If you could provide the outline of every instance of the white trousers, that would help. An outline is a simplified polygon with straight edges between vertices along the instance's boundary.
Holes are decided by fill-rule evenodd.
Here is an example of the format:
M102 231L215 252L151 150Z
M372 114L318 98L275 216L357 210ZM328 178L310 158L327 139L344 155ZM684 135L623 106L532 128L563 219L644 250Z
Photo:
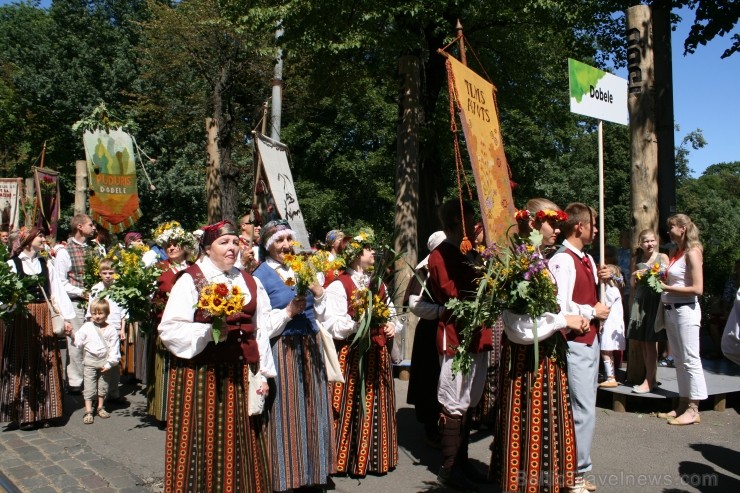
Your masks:
M437 397L445 413L452 416L462 416L468 409L477 405L481 398L485 387L489 357L489 351L471 354L473 360L470 373L466 375L452 372L453 357L445 355L440 356L441 371L438 383Z
M592 462L590 454L596 423L596 402L600 353L598 339L595 339L592 346L572 341L568 342L569 351L567 356L569 392L574 421L577 453L577 473L583 473L592 470Z
M665 328L674 358L679 396L693 400L702 400L707 398L707 391L700 354L700 332L701 310L698 303L665 310Z
M71 337L67 337L67 363L66 368L67 384L71 387L79 387L83 385L83 368L84 350L82 347L78 348L73 345ZM77 301L72 301L76 314L75 319L71 321L73 329L73 333L77 332L85 322L86 309L78 307Z

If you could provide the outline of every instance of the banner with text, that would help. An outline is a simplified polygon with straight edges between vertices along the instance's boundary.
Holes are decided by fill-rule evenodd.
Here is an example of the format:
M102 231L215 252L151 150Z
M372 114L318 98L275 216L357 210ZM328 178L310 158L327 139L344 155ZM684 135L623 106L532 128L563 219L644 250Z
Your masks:
M572 59L568 59L570 98L570 106L571 112L623 125L628 125L628 81L624 79Z
M476 184L487 245L495 242L506 243L506 231L514 221L515 208L513 203L509 167L504 151L494 94L494 88L492 84L452 57L447 56L447 69L454 86L454 100L459 111Z
M48 232L52 238L56 238L57 229L60 216L60 195L59 172L46 168L33 167L36 197L34 211L34 224Z
M132 137L127 133L119 129L108 132L102 130L86 131L83 138L87 162L90 195L89 199L93 220L111 232L118 233L130 228L141 216L137 187L135 161Z
M258 134L256 138L257 149L262 161L262 176L258 177L258 212L262 225L271 220L282 219L287 220L291 228L297 234L295 239L302 247L295 250L307 251L312 248L304 220L298 201L289 165L286 146L267 137ZM265 185L263 178L268 181Z
M21 206L22 187L23 178L0 178L0 231L10 232L20 226Z

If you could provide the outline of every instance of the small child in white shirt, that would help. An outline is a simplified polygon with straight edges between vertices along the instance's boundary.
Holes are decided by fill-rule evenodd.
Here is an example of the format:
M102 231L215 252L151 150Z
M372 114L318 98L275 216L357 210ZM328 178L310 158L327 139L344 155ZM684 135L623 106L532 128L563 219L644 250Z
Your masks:
M100 298L99 293L111 287L115 281L116 272L113 266L113 261L108 258L100 259L99 266L99 273L101 280L90 289L90 301ZM113 300L108 297L105 297L109 304L110 311L106 322L113 327L120 330L120 339L124 340L126 335L125 331L127 314L125 310ZM109 403L111 402L120 404L126 402L125 398L120 396L119 392L120 374L121 370L119 364L111 368L109 389L107 398ZM90 322L91 318L90 308L92 303L89 303L87 309L85 320Z
M67 335L71 336L75 347L84 348L83 374L85 407L86 411L82 422L89 425L94 422L92 407L92 401L97 395L97 415L105 420L111 416L104 408L104 402L107 395L110 382L111 368L118 365L120 361L119 330L106 322L110 311L109 303L104 299L96 299L90 305L90 309L92 321L87 322L73 335L71 329L66 330Z
M610 278L606 283L604 304L610 308L609 314L602 327L601 338L601 356L604 366L606 378L599 386L605 388L613 388L619 385L616 379L613 352L626 349L624 316L621 292L624 286L624 279L618 266L611 264L607 264L611 274Z

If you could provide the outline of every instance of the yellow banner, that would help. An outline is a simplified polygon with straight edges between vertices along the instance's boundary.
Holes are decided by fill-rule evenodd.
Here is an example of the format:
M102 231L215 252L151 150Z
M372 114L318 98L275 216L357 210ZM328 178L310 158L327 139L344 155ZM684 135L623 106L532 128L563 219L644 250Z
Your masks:
M492 242L506 243L505 235L509 226L514 223L515 208L513 203L508 163L505 156L494 96L494 86L451 56L447 56L447 69L453 83L454 93L450 95L454 100L459 111L469 155L476 183L487 244L491 246Z

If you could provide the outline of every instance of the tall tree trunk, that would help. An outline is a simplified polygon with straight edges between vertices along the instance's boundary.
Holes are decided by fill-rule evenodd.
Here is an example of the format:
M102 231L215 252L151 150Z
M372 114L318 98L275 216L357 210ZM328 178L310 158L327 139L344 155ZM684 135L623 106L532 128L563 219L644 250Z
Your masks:
M400 120L397 133L396 201L395 226L395 250L406 254L396 262L396 273L394 278L396 297L394 303L400 308L410 277L413 273L412 267L418 263L417 223L419 200L419 153L420 129L424 116L420 102L421 88L420 76L421 62L418 56L404 56L399 59L399 72L401 80ZM409 323L404 335L403 358L410 359L413 337L413 324Z
M218 142L218 122L213 118L206 118L205 122L207 142L207 147L208 163L206 177L206 192L208 212L208 223L212 224L219 221L222 215L220 190L221 188L221 159Z
M653 35L655 78L656 127L658 160L659 220L658 225L661 230L665 231L667 218L676 212L676 179L674 133L673 88L670 10L670 5L653 5L651 9L653 22Z
M631 6L627 11L628 77L628 103L630 119L631 149L631 191L633 224L631 245L637 247L637 233L644 229L657 230L658 222L658 146L655 121L655 102L653 48L654 40L650 7L646 5ZM640 352L631 346L629 352L628 381L639 384L643 381L645 373L644 363Z

